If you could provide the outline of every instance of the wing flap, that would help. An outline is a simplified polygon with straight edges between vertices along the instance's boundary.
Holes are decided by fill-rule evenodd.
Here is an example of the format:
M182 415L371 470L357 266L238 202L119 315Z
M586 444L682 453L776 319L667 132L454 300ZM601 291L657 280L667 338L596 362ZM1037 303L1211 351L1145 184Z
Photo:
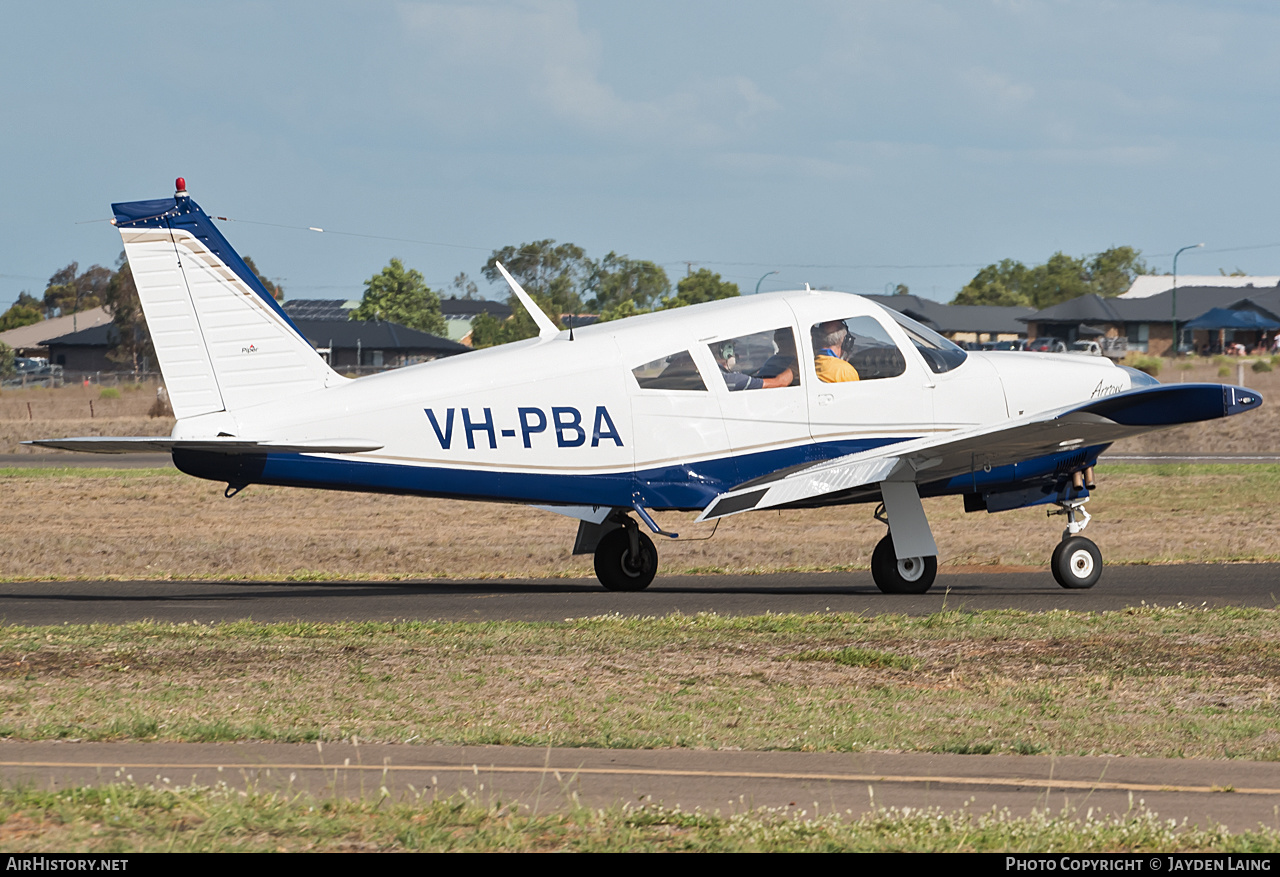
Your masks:
M297 442L248 440L230 437L220 437L204 439L177 439L165 437L127 437L90 436L67 438L25 441L21 444L73 451L104 454L171 452L175 450L185 450L238 455L273 453L309 453L350 454L378 450L383 445L361 440L310 440Z
M1256 408L1263 401L1256 392L1243 388L1210 384L1152 386L1011 421L903 442L756 479L717 496L696 520L704 521L744 512L811 500L886 481L908 481L919 484L944 480L964 473L1006 465L1077 448L1109 444L1120 439L1168 427L1227 416Z

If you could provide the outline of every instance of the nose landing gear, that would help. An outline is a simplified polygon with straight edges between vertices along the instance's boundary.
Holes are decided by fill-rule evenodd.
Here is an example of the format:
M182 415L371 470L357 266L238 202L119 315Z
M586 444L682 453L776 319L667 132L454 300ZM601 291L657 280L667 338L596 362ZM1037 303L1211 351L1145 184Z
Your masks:
M1083 507L1089 497L1058 501L1059 510L1049 512L1048 515L1066 515L1068 520L1062 539L1051 556L1051 569L1055 579L1064 589L1087 589L1093 587L1100 578L1103 564L1100 551L1095 543L1080 534L1086 527L1091 517ZM1092 469L1087 480L1091 482Z

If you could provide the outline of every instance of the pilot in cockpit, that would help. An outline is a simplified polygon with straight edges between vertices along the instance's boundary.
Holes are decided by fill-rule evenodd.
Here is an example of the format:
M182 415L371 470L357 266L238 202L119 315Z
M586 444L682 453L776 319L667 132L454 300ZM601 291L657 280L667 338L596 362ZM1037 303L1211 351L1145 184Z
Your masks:
M775 376L764 378L733 371L736 361L734 344L731 340L711 344L710 348L727 386L730 391L753 389L786 387L791 385L794 375L791 369L785 369Z
M815 354L815 370L820 381L830 383L860 380L858 372L843 356L843 348L849 333L846 324L840 320L830 320L813 326L811 333Z
M773 339L776 352L768 358L756 373L761 378L776 377L782 375L784 371L789 371L793 375L791 385L799 385L798 375L799 371L794 330L784 327L776 330L773 335Z

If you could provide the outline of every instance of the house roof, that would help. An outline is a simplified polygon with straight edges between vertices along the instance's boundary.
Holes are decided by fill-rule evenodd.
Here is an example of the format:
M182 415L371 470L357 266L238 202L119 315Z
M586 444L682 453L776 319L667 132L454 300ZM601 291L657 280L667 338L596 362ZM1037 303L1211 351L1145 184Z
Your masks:
M294 320L303 319L336 319L343 320L348 319L350 311L357 307L359 302L337 299L298 299L283 302L282 305L286 313Z
M1280 283L1280 276L1247 276L1199 275L1178 275L1178 287L1242 287L1253 286L1258 288L1273 287ZM1171 289L1173 285L1173 275L1141 275L1136 277L1130 288L1118 297L1122 299L1144 298L1162 293Z
M1027 322L1047 323L1096 322L1116 323L1135 322L1167 322L1173 319L1174 291L1168 290L1159 294L1138 298L1102 298L1093 294L1079 297L1036 312L1023 319ZM1178 322L1186 322L1216 307L1259 310L1273 316L1280 315L1280 286L1259 288L1210 286L1186 287L1179 285L1176 291Z
M482 313L487 313L501 321L511 316L512 308L506 304L500 302L482 299L463 299L451 298L441 300L441 313L447 319L472 319Z
M918 321L941 333L967 332L988 333L1025 333L1027 327L1019 320L1033 313L1035 309L1028 307L979 306L971 305L950 305L913 295L866 295L865 297Z
M117 337L114 324L107 323L54 337L46 337L39 342L39 346L103 347L107 347L115 343Z
M20 349L44 346L43 340L71 332L73 325L79 329L111 323L111 317L103 307L97 307L80 312L76 314L57 317L9 330L0 333L0 341L14 349Z
M470 351L468 347L438 336L385 321L322 320L295 319L295 324L313 346L349 349L359 346L365 349L399 350L429 352L439 355L450 355Z
M1121 303L1106 299L1096 294L1088 294L1052 306L1019 318L1024 322L1035 322L1039 323L1054 322L1072 323L1089 322L1118 323L1127 319L1122 313Z

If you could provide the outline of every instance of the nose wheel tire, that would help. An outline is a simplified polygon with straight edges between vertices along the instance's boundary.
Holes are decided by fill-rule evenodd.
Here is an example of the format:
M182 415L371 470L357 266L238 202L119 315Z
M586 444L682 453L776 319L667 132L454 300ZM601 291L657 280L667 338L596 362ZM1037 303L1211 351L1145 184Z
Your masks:
M885 537L877 545L872 555L871 566L873 578L879 590L887 594L922 594L928 591L936 578L937 564L935 555L897 559L890 535Z
M1064 589L1087 589L1093 587L1099 579L1102 571L1102 557L1096 544L1082 536L1072 536L1061 541L1052 553L1051 564L1052 571L1056 580Z
M657 551L651 539L645 533L638 533L638 556L632 557L631 540L628 530L624 528L611 531L601 539L594 553L594 566L598 580L607 590L632 592L644 590L654 579L657 569Z

